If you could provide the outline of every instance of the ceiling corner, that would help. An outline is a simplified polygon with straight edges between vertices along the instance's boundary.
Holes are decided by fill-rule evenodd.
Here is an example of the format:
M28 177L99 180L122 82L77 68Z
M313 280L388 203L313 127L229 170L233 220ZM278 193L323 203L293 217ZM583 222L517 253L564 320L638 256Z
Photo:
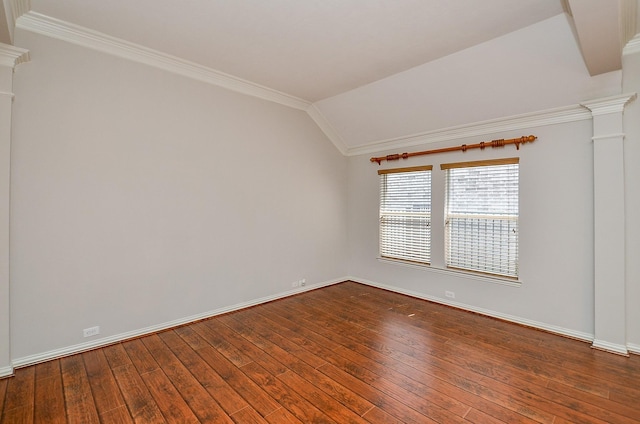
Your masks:
M315 104L311 104L306 111L311 118L325 135L334 145L344 157L348 155L348 149L343 139Z
M615 1L591 0L566 0L565 9L572 18L578 43L589 74L593 76L621 69L621 56L622 50L627 41L635 35L636 22L636 12L637 0L619 0Z
M0 42L6 44L13 44L13 35L17 19L22 15L30 10L31 5L29 0L1 0L0 9Z
M621 40L623 47L638 33L640 29L638 26L638 15L640 12L640 0L621 0L620 19Z
M0 3L0 43L7 44L12 44L12 35L11 26L10 26L5 7L7 6L3 3Z

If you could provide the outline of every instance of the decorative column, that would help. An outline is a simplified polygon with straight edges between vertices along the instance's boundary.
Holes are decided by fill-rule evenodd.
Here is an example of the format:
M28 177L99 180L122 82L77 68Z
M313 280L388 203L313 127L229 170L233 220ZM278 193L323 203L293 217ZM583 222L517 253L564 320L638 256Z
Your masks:
M10 224L10 156L11 138L12 104L13 99L12 86L13 71L16 65L28 59L28 51L12 46L0 43L0 377L10 375L14 372L11 362L10 339L10 274L9 270Z
M625 229L627 262L626 263L627 331L627 347L630 352L640 355L640 295L640 233L640 221L636 219L640 206L640 101L636 101L625 108L624 124L625 128L625 172L626 190L625 204L627 220ZM624 46L622 58L622 86L623 92L640 92L640 0L638 0L636 24L638 33Z
M592 347L628 356L626 342L626 315L625 310L626 298L625 263L625 194L623 141L625 137L623 127L623 113L625 105L636 97L635 93L590 101L582 104L590 110L593 116L594 188L594 301L595 335Z

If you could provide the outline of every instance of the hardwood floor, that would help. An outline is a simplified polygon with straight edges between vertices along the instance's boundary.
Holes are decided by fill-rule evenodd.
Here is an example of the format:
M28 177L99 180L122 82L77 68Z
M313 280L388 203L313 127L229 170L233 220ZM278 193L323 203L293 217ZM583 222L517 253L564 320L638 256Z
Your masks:
M123 343L17 370L15 377L0 380L1 423L198 423L450 423L467 422L490 423L640 423L640 356L627 358L591 349L588 344L355 283L346 282Z

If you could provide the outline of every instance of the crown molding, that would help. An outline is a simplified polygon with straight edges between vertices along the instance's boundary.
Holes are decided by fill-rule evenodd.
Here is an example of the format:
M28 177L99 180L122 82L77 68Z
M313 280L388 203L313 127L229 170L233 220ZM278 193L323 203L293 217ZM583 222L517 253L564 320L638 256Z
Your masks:
M622 51L623 56L632 55L630 54L640 53L640 33L635 35L632 39L627 42Z
M36 33L144 64L183 76L228 89L237 92L300 110L306 111L311 104L307 101L267 87L212 69L205 66L148 48L83 27L37 13L29 11L18 18L16 26L21 29Z
M622 113L626 104L632 101L637 97L637 93L628 93L625 94L587 101L582 103L582 105L590 110L592 115L595 116L614 113Z
M306 112L321 130L342 154L346 155L347 149L346 145L338 133L315 105L302 99L233 76L183 59L116 38L96 31L34 12L24 13L18 20L17 27L29 31L137 62L158 68L170 72L247 95L266 100Z
M409 135L395 138L376 141L349 148L338 132L315 105L305 100L216 70L211 68L148 48L86 28L28 10L29 0L11 0L15 11L20 14L16 22L16 27L25 30L140 63L213 85L296 109L305 111L327 137L343 155L351 156L463 138L486 135L503 131L509 131L589 119L594 115L588 109L598 101L484 121ZM28 51L3 44L0 48L0 64L14 66L29 59ZM626 54L636 48L640 51L640 37L636 36L625 47Z
M1 43L0 44L0 66L5 66L13 68L19 64L29 61L29 51L25 49Z
M622 47L636 35L637 27L637 0L619 0L619 20L620 40L622 43Z
M306 111L308 114L316 124L327 137L342 154L346 156L347 154L348 148L339 134L326 118L317 107L315 104L311 104Z
M590 119L592 115L589 111L580 105L570 106L545 110L502 118L483 121L400 137L396 138L377 141L348 149L347 155L351 156L381 152L382 151L446 141L491 134L498 132L510 131Z
M0 7L4 7L6 16L8 27L9 32L10 42L13 43L14 35L14 30L16 26L16 22L19 17L30 10L30 0L4 0L4 6L0 3Z
M31 8L31 4L30 0L8 0L8 3L11 9L11 14L12 22L14 26L18 18L28 12Z

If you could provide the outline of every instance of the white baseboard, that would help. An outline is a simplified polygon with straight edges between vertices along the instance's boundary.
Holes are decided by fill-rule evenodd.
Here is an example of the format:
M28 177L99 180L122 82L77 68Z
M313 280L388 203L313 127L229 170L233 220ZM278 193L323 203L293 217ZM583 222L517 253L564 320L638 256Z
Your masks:
M492 317L538 329L564 336L593 343L592 347L627 356L629 352L640 355L640 345L632 344L625 346L594 340L594 335L502 313L424 294L391 286L352 276L346 277L338 278L269 296L202 313L160 324L95 340L20 358L14 359L11 366L0 367L0 378L12 376L15 368L24 367L102 347L130 339L139 337L204 319L254 306L309 291L343 282L348 280L429 301Z
M445 305L495 318L538 329L563 336L588 342L594 341L594 335L544 323L494 311L444 299L437 297L427 295L409 290L405 290L394 286L390 286L352 276L348 278L352 281L402 294L421 299Z
M306 286L274 295L265 297L202 313L160 324L95 340L37 354L14 359L12 362L13 367L8 367L7 370L0 368L0 377L5 376L2 372L7 372L6 376L13 375L13 368L20 368L67 356L110 345L130 339L139 337L212 317L226 313L235 311L280 299L308 291L313 290L346 281L348 277L342 278L334 279L319 283Z
M630 356L628 351L627 346L608 342L601 340L594 339L592 344L592 348L604 351L621 355L626 356Z
M8 366L4 367L0 367L0 379L7 377L13 376L14 374L14 370L13 366Z
M633 354L640 355L640 345L635 344L631 343L628 343L627 346L628 351Z

